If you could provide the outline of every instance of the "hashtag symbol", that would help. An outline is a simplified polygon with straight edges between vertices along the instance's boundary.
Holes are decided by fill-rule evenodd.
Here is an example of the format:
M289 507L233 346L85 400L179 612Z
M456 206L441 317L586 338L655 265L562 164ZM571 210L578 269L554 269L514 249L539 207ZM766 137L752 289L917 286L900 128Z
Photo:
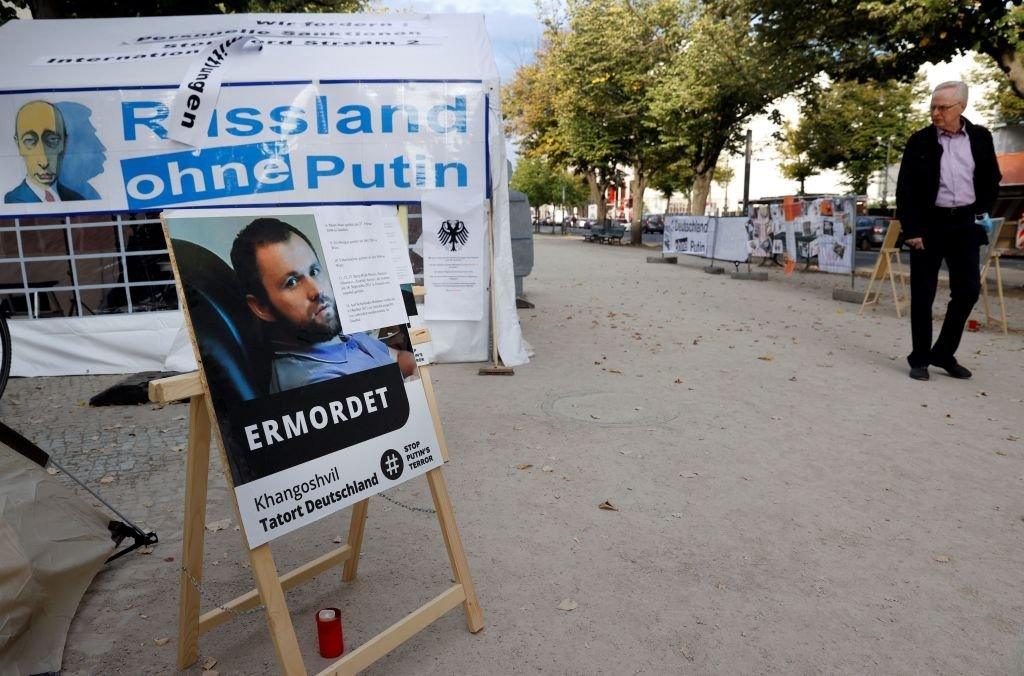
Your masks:
M387 449L381 457L380 466L382 471L387 478L393 480L397 480L402 474L404 468L401 455L395 449Z

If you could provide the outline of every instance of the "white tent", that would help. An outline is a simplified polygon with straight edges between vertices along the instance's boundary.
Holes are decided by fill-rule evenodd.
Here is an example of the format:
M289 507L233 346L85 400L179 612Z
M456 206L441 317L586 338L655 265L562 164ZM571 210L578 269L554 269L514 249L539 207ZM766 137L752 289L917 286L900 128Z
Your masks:
M482 15L375 15L270 14L87 20L11 21L0 28L0 195L0 290L26 318L12 320L14 375L109 373L194 367L179 311L150 311L156 292L167 293L169 269L154 263L154 245L130 241L126 232L159 225L140 216L167 208L366 203L415 204L430 192L477 204L489 197L493 212L495 311L499 353L507 366L528 361L516 314L508 210L507 171L495 66ZM490 328L485 267L480 285L482 317L430 321L429 292L427 317L438 362L487 360ZM32 140L29 120L52 115L56 107L66 135ZM197 136L191 144L175 141L184 130ZM134 270L144 261L151 267L143 280ZM53 186L50 197L39 190L40 180Z

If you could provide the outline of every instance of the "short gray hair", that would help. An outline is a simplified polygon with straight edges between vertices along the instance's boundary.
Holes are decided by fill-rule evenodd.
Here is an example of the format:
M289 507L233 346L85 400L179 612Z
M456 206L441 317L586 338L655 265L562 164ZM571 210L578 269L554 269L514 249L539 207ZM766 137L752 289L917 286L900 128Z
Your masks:
M946 81L936 86L933 91L933 95L940 90L945 89L955 89L958 100L966 105L968 101L968 87L963 81Z

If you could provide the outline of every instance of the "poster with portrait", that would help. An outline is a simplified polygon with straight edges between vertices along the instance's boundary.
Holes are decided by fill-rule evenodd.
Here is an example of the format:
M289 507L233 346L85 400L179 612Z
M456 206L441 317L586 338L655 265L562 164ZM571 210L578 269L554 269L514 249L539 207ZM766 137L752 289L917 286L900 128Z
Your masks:
M179 210L164 213L166 230L199 363L206 382L231 473L243 529L252 548L442 465L431 409L419 376L408 329L411 293L398 285L402 267L396 263L394 243L381 206L354 207Z

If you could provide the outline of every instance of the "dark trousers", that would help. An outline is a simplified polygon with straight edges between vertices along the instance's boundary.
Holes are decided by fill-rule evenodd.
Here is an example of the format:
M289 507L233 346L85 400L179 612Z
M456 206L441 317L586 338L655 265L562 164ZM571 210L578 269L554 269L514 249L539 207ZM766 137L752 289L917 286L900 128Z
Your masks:
M954 360L969 315L980 294L979 247L985 235L975 223L972 214L966 213L955 218L937 216L929 225L929 232L924 236L924 250L912 250L910 255L912 352L907 360L912 367L949 363ZM939 269L944 259L949 273L950 296L943 324L937 340L932 345L932 307L936 292Z

